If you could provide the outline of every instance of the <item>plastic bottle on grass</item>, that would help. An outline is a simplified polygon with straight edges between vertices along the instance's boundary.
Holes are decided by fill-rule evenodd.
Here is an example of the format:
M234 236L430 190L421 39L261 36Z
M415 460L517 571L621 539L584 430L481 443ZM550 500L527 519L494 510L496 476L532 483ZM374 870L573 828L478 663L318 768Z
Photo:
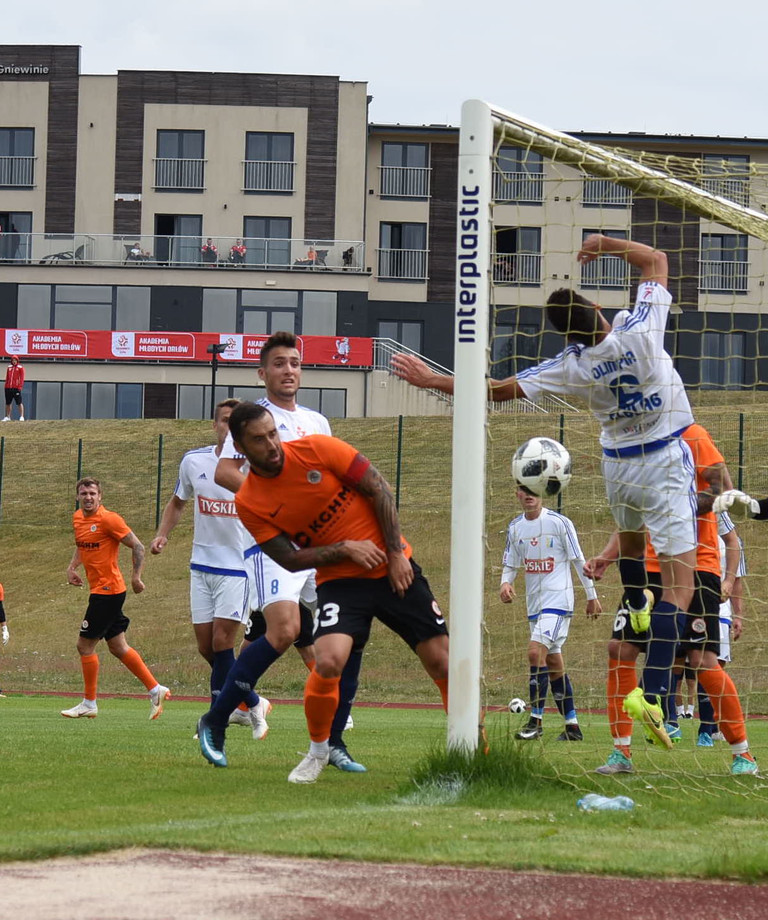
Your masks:
M636 804L631 798L624 796L607 797L599 794L588 794L577 801L577 807L583 811L625 811L632 810Z

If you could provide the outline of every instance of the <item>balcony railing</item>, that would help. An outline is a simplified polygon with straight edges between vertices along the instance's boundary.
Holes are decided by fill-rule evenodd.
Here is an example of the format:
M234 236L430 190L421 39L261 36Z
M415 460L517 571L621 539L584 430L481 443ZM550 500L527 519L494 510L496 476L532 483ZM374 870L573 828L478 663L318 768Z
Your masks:
M493 175L493 185L494 201L499 202L511 201L521 203L541 203L544 198L544 174L521 171L510 172L500 171L495 171Z
M714 195L728 199L745 207L749 207L749 179L745 177L708 177L703 179L701 184L703 189Z
M700 265L700 290L710 292L746 293L749 288L749 261L723 261L701 260Z
M497 253L494 258L493 281L499 284L541 284L541 273L542 255L538 253Z
M412 167L400 167L380 166L380 195L386 197L425 198L430 197L430 168Z
M35 156L0 156L0 187L34 188L34 174Z
M243 186L243 191L268 192L294 192L294 180L295 162L286 161L244 160L243 165L244 169Z
M581 270L581 287L602 288L600 287L626 289L629 285L630 274L628 264L622 259L615 256L604 256L598 260L582 265Z
M610 180L594 178L585 178L583 184L582 204L592 206L619 207L629 207L632 202L632 194L631 190Z
M427 279L427 250L391 249L378 249L378 275L379 279L396 280L415 280L422 281Z
M174 268L202 268L268 270L366 272L365 245L363 241L210 237L213 247L207 247L207 236L175 235L140 235L129 237L104 234L72 234L2 233L0 237L0 263L69 266L85 265L111 267L120 266L151 269Z
M155 158L155 179L154 188L160 190L193 190L198 191L204 189L205 167L206 160L200 159L163 158Z

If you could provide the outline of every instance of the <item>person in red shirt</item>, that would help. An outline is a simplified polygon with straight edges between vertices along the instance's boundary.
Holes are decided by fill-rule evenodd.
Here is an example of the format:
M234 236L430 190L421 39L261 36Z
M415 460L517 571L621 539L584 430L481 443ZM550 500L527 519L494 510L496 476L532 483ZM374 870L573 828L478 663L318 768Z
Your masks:
M11 421L11 410L12 402L16 401L19 411L19 421L25 421L24 408L21 396L25 378L25 371L19 360L18 356L14 355L11 358L11 363L6 372L5 387L5 416L3 421Z
M292 783L313 783L328 763L331 725L338 705L340 676L352 650L364 648L375 616L409 645L440 690L444 707L448 691L448 637L445 620L406 540L402 537L392 489L368 459L347 443L324 434L281 443L272 414L263 406L244 402L230 415L230 429L237 449L249 460L250 473L234 499L241 520L266 554L289 572L317 568L318 611L315 632L316 664L305 685L305 712L311 740L310 751L287 778ZM215 766L227 766L224 744L228 716L254 681L249 662L252 645L240 655L213 707L197 723L202 755Z
M111 653L146 686L150 697L150 721L158 718L162 712L164 700L170 696L169 689L159 684L136 651L126 643L125 633L131 621L122 613L127 589L118 562L120 544L130 547L132 554L132 590L138 595L145 587L141 577L145 555L144 547L120 515L103 507L101 485L97 479L87 477L77 481L76 494L80 508L72 515L76 549L67 571L68 583L81 588L84 583L77 570L82 563L90 589L89 601L76 646L80 655L85 687L84 697L81 703L60 713L67 718L95 718L98 713L96 702L99 665L99 659L95 652L99 641L104 638Z

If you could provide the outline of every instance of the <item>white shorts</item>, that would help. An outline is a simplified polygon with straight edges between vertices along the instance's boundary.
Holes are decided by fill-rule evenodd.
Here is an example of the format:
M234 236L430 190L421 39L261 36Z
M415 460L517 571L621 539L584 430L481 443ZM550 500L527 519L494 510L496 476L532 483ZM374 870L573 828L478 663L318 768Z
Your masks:
M270 605L279 601L302 602L313 611L316 607L317 599L315 576L315 569L291 572L283 568L262 551L257 549L246 556L246 568L251 586L251 609L263 610Z
M536 642L546 647L549 653L560 653L567 638L572 617L554 613L545 612L540 614L537 618L529 621L531 641Z
M720 618L720 635L718 660L726 662L731 662L731 622Z
M248 619L249 605L249 590L248 579L244 573L240 576L200 571L193 568L190 573L190 605L193 624L211 623L216 618L231 620L244 623Z
M602 457L602 467L609 505L619 531L640 532L647 528L658 555L677 556L697 548L696 515L695 470L690 448L682 439L674 439L670 444L656 451L642 455L620 458Z

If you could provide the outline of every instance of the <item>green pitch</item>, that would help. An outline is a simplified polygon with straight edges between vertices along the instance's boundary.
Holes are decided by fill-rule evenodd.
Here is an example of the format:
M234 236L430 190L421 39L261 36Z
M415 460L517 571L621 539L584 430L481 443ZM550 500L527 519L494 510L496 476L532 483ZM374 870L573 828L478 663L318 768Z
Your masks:
M356 728L347 735L351 751L370 768L368 774L350 775L328 767L314 786L296 787L285 780L307 745L302 709L296 705L276 706L270 718L270 733L263 742L253 742L247 729L233 727L228 733L229 769L215 769L204 762L191 735L203 705L170 701L160 721L148 722L148 703L131 699L101 699L98 719L67 721L58 714L72 698L10 696L0 701L2 782L0 801L0 858L7 860L91 852L129 846L208 849L233 852L546 869L634 875L763 878L768 875L768 810L763 779L735 781L727 775L728 753L724 744L704 755L687 742L669 754L637 748L637 773L618 782L592 775L597 749L605 751L606 727L600 716L585 716L585 744L562 745L552 740L521 747L507 739L520 718L497 712L488 718L492 752L464 772L443 761L444 717L439 710L355 709ZM632 813L583 814L575 807L578 796L590 790L629 794L638 804ZM757 748L765 748L768 723L754 721L749 726Z

